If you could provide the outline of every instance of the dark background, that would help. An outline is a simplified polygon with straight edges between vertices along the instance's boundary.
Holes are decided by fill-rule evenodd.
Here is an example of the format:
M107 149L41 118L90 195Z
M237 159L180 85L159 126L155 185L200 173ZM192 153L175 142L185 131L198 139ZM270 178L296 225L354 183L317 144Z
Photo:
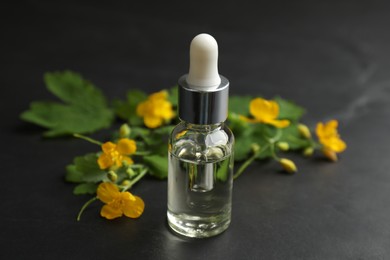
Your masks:
M390 141L389 137L390 123L390 5L388 1L204 1L151 2L147 1L108 2L102 3L74 1L29 1L1 6L1 70L0 85L1 137L0 258L5 259L133 259L390 259ZM317 122L334 118L340 121L340 133L349 146L338 163L329 163L320 159L320 154L308 160L298 155L288 155L298 164L299 172L294 175L282 174L274 162L253 165L234 184L232 226L222 235L210 239L190 240L175 236L168 229L166 223L166 182L148 178L133 188L133 192L144 199L147 208L141 218L134 220L124 218L108 221L98 216L101 204L96 203L85 212L81 222L77 223L75 217L80 207L89 197L71 195L73 185L64 182L65 167L75 156L94 151L95 147L85 142L68 138L47 140L40 137L43 129L20 121L19 115L34 100L55 99L43 86L43 72L70 69L81 73L101 88L107 96L123 98L129 88L140 88L150 92L175 85L178 78L188 70L188 50L191 39L201 32L210 33L218 40L220 48L219 72L230 79L232 94L258 94L268 98L278 95L293 100L307 108L304 122L313 128ZM94 137L106 138L109 131L102 131Z

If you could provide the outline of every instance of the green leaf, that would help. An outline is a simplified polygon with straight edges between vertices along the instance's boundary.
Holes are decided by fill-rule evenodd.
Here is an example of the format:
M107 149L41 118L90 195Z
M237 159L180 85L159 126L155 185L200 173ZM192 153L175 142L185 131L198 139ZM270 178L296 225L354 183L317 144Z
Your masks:
M235 140L234 156L236 161L241 161L247 158L250 153L251 153L252 149L252 144L258 144L262 152L260 152L257 158L262 159L271 156L268 139L273 137L275 135L275 131L273 127L264 124L258 123L260 124L248 124L244 131L240 132L237 136L235 133Z
M168 163L167 156L153 155L149 155L151 156L144 156L143 159L145 164L149 167L150 173L153 176L160 179L166 179L168 175Z
M256 158L257 159L264 159L270 157L272 157L271 145L270 141L276 137L278 136L278 129L272 126L265 124L259 123L253 125L253 130L252 134L253 138L253 142L254 142L260 146L260 151L261 151Z
M174 127L175 126L169 125L165 126L151 130L145 128L137 127L132 128L131 138L135 138L139 137L144 140L147 145L152 146L158 146L162 144L166 147L163 149L167 149L166 146L168 141L168 137L169 135L172 131Z
M247 157L251 151L251 145L253 142L253 137L251 136L236 136L235 139L234 153L234 157L235 161L241 161L247 158Z
M281 119L287 119L295 122L299 120L303 115L305 112L304 108L301 107L290 101L285 100L279 97L275 97L275 101L279 104L279 114L278 118Z
M175 108L178 104L178 87L177 85L168 90L169 95L168 98L169 101Z
M229 99L229 113L234 113L240 115L248 115L249 111L249 105L250 101L254 98L251 96L231 96Z
M131 131L130 138L132 139L140 137L141 138L148 137L146 136L150 135L151 131L149 129L141 127L131 127Z
M74 159L73 164L67 166L66 170L68 170L66 174L65 179L70 182L82 182L97 183L103 181L108 181L106 174L106 172L100 169L97 163L98 156L94 153L90 153L83 156L79 156Z
M248 131L248 130L251 126L249 123L244 121L240 119L239 115L235 113L229 113L228 116L228 124L230 128L234 133L235 136L243 134Z
M304 148L310 146L310 141L302 137L300 133L296 124L291 124L290 126L285 128L281 129L282 133L282 135L279 141L283 142L287 142L289 145L289 149L294 150L296 150Z
M154 130L153 132L154 134L165 135L169 135L172 131L175 126L171 125L166 126L160 127Z
M137 116L136 110L138 105L138 104L147 99L147 95L143 92L135 89L136 90L131 90L127 92L127 97L126 101L116 100L113 104L116 115L122 119L127 120L130 124L132 126L138 126L143 125L143 121L141 117Z
M97 189L97 187L98 185L94 183L84 183L77 185L73 190L73 194L77 195L88 194L95 194Z
M113 112L107 107L106 100L102 93L90 82L82 78L79 74L69 71L62 72L46 73L44 77L47 89L65 103L49 102L42 101L36 102L32 102L29 109L21 114L21 119L41 126L50 129L43 134L48 137L52 137L77 133L91 133L97 130L110 126L113 119Z
M83 182L83 173L77 170L77 169L76 165L72 164L73 165L69 165L66 167L66 171L65 180L68 182L80 183Z

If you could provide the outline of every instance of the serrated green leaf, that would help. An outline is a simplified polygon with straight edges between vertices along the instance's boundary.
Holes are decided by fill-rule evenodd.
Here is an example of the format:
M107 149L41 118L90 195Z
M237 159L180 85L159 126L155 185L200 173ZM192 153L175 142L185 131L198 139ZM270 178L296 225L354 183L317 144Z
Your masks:
M127 97L126 101L123 101L117 100L113 102L115 112L118 116L119 117L129 122L131 126L139 126L143 124L143 121L141 117L137 116L136 110L138 105L138 104L147 99L147 95L143 92L135 89L136 90L131 90L127 92Z
M68 182L80 183L83 182L83 173L82 173L76 169L76 165L72 164L73 165L69 165L66 167L66 171L65 180Z
M240 115L247 115L249 112L249 105L250 101L254 98L251 96L231 96L229 99L229 113L234 113Z
M105 98L101 92L90 82L82 78L79 74L69 71L62 72L46 73L44 77L48 90L61 99L65 103L47 102L43 101L39 102L32 102L29 109L21 114L21 119L41 126L50 129L43 134L48 137L52 137L77 133L91 133L97 130L110 126L113 119L113 113L107 106Z
M95 194L97 189L97 187L98 185L94 183L84 183L77 185L73 190L73 194L77 195L90 194Z
M153 155L149 155L151 156L144 156L143 158L144 162L149 168L149 174L153 176L160 179L166 179L168 175L168 163L167 156Z
M290 101L288 101L279 97L275 97L276 98L274 100L278 103L279 107L279 114L278 118L281 119L287 119L295 122L299 120L303 115L305 112L304 108L301 107Z
M67 173L66 177L68 181L75 182L82 182L97 183L103 181L108 181L106 174L106 172L100 169L97 163L98 156L94 153L90 153L83 156L79 156L74 159L73 164L67 166Z

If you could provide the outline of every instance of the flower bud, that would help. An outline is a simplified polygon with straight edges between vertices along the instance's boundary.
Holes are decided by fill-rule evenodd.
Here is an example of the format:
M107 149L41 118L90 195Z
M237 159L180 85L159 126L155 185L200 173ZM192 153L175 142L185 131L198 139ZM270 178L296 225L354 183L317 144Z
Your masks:
M126 124L126 123L122 125L119 130L119 134L120 138L126 138L130 136L131 130L131 129L128 124Z
M260 150L260 146L256 143L252 143L251 146L252 151L255 153L259 151Z
M306 125L302 124L298 124L298 129L300 134L307 139L311 139L311 133L309 129Z
M308 147L304 149L303 154L304 156L309 157L313 155L314 151L313 147Z
M288 151L289 149L289 144L286 142L278 142L277 145L278 148L283 151Z
M113 171L109 171L107 174L108 179L112 181L113 182L115 182L116 181L118 177L116 173Z
M134 170L133 169L129 167L129 168L126 169L126 172L131 179L135 174Z
M338 161L338 157L336 153L336 152L333 151L329 149L324 148L326 149L323 149L323 153L325 156L326 157L330 160L334 162L337 162Z
M124 180L121 184L121 186L129 186L130 185L130 181L128 180Z
M292 173L297 172L297 168L294 162L288 159L284 158L283 158L279 160L279 162L284 169L285 170L290 173Z

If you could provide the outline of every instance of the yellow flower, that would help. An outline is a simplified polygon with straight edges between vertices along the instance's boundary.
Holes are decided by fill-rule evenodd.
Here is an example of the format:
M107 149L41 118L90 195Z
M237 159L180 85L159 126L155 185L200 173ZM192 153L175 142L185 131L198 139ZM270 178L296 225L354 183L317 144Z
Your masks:
M338 121L336 120L332 120L324 124L322 122L318 123L316 129L316 133L319 139L319 141L323 146L323 154L328 158L333 161L337 161L337 153L340 153L344 151L347 147L346 143L342 140L341 140L337 130L338 125Z
M324 124L322 122L318 123L316 129L316 133L318 137L320 142L324 147L324 148L332 151L338 153L343 152L346 148L347 147L344 141L340 139L340 135L338 133L337 129L338 125L338 121L336 120L332 120Z
M239 118L247 122L256 123L263 123L272 125L278 128L283 128L289 126L290 122L287 120L278 120L277 118L279 115L279 106L277 102L260 98L254 98L250 103L250 114L254 117L253 119L242 116Z
M97 190L97 196L102 202L106 204L102 208L100 213L102 217L109 219L113 219L124 215L131 218L137 218L141 216L144 210L145 205L143 201L140 197L132 195L130 192L120 192L118 188L115 184L111 183L101 183Z
M175 115L172 108L172 104L167 100L168 94L166 91L160 91L150 95L147 100L138 104L136 112L138 116L143 117L144 123L148 128L156 128L162 125L164 121L168 121L172 119Z
M136 145L135 141L127 138L124 138L119 140L117 144L111 142L107 142L102 145L102 150L103 152L98 159L98 164L101 169L106 169L112 166L118 167L122 166L123 161L125 161L129 164L133 164L133 161L128 155L134 154L136 151Z

